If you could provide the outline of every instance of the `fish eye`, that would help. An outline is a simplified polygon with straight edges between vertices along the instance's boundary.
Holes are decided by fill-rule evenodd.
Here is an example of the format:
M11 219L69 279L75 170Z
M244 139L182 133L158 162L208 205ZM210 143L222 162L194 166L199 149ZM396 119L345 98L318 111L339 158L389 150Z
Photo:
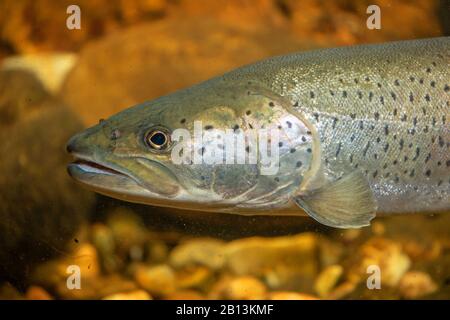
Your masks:
M147 133L145 139L148 146L153 149L158 150L163 150L167 148L169 144L170 140L170 138L169 134L165 131L161 129L153 129Z

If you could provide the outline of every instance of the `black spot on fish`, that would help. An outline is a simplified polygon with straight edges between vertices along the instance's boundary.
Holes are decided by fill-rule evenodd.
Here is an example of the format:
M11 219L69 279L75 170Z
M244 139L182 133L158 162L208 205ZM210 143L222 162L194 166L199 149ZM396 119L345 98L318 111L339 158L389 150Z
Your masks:
M413 120L413 125L416 126L417 124L417 117L414 117Z
M302 166L302 162L301 161L297 161L296 166L298 168L300 168Z
M386 136L389 135L389 129L388 125L385 125L384 130L384 132Z
M412 160L414 161L419 157L420 153L420 148L418 147L417 146L415 155Z
M393 92L390 93L393 100L395 101L396 99L396 94Z
M299 105L298 101L297 100L294 104L294 107L298 107ZM269 102L269 106L273 107L274 105L272 102L272 106Z
M281 130L282 128L282 126L280 125L278 125L278 129Z
M364 125L362 120L360 120L359 125L359 129L362 129L360 130L364 129Z
M438 136L438 140L439 144L440 147L444 147L445 143L443 138L440 136Z
M381 140L380 136L379 138L378 136L376 140L377 142L378 144Z
M335 155L337 158L341 150L341 143L339 143L336 151Z
M442 185L443 181L444 180L439 180L437 184L438 187Z
M408 129L408 133L412 135L416 134L415 133L415 129L413 127L412 129Z
M398 112L397 108L394 108L393 113L394 116L396 116Z
M449 85L445 85L444 90L446 92L450 91L450 89Z
M389 143L386 143L384 147L384 152L387 152L389 148Z
M425 163L427 163L431 158L431 153L428 153L427 158L426 156Z
M271 101L270 103L269 101L269 106L272 107L274 107L275 104ZM295 103L297 104L297 102ZM299 105L297 105L297 106L298 106Z
M351 154L349 158L350 163L353 163L353 154Z
M288 127L288 128L292 128L292 123L290 121L286 121L286 123Z
M347 96L347 91L344 90L342 93L342 95L345 99Z
M180 120L180 123L183 124L186 122L186 119L184 118Z
M404 146L404 140L402 139L401 138L399 142L400 150L402 150Z
M368 82L370 81L369 77L365 77L365 81Z
M199 155L203 155L205 151L205 147L201 147L203 148L198 149L198 153Z
M313 115L317 122L318 120L319 122L319 114L318 113L314 113Z
M410 102L413 102L414 101L414 97L412 92L410 92L409 97Z
M426 70L427 73L431 73L431 68L428 67Z
M378 172L376 169L373 173L373 178L377 178L376 177L378 173Z
M382 87L381 83L378 82L377 84L378 88L381 88Z
M425 174L428 178L431 174L431 170L429 168L425 173Z
M306 133L309 135L311 135L311 131L308 130Z
M369 92L369 101L371 102L373 97L373 93L371 92Z
M312 100L315 96L314 92L312 91L310 91L310 97Z
M395 176L394 181L396 183L400 182L399 181L399 177L397 176Z
M408 157L406 156L404 156L404 162L407 162L408 161Z
M401 121L405 122L407 119L407 115L405 114L401 117Z
M211 125L207 125L203 128L206 130L210 130L213 129L213 126Z
M334 117L333 120L332 125L332 129L335 129L337 121L338 121L338 119Z
M251 114L251 110L247 110L246 113L246 115L250 115Z
M311 147L310 149L309 147L307 150L308 153L311 153L312 151Z
M365 147L363 151L363 156L365 157L367 153L370 146L370 142L368 142Z
M424 79L422 77L420 80L419 78L419 83L422 84L424 83Z
M302 142L306 142L306 137L304 136L301 137Z
M397 165L398 161L399 160L394 160L393 163L393 165Z
M427 102L430 102L431 99L428 93L427 95L426 93L425 97L424 97Z
M426 133L430 130L429 129L428 125L426 125L423 130L424 133Z
M360 100L361 99L363 98L363 95L361 91L358 91L357 94Z
M351 113L350 116L353 120L354 119L356 118L356 114L355 113Z
M412 169L410 172L409 176L412 177L414 177L415 173L415 169Z
M353 142L355 138L355 136L353 133L350 138L350 141Z
M376 152L374 155L374 159L378 159L378 154Z
M354 81L357 85L359 82L357 78L354 78Z
M283 145L283 142L279 142L278 145L280 147L284 146Z
M290 153L295 153L296 149L295 148L291 148L290 151Z
M436 82L435 81L431 81L430 83L431 87L433 87L434 88L436 84Z
M409 78L411 82L412 82L416 79L412 76Z
M115 129L111 131L111 137L110 135L111 140L116 140L120 138L121 136L121 131L119 129Z
M396 86L400 86L400 83L398 79L397 78L394 82L394 83Z
M442 165L441 161L438 161L437 164L437 166L441 166Z
M239 126L237 123L236 125L234 125L233 129L236 133L237 130L239 130Z
M446 166L449 167L450 167L450 160L447 160L446 162Z
M248 154L250 152L250 148L248 145L245 149Z
M379 120L379 113L377 112L374 113L375 120Z
M250 123L248 124L250 129L253 129L253 125Z
M279 182L280 181L278 177L275 177L274 180L275 182Z
M329 91L331 96L334 96L334 92L331 90Z
M390 176L390 172L386 172L388 173L385 173L384 177L387 178Z

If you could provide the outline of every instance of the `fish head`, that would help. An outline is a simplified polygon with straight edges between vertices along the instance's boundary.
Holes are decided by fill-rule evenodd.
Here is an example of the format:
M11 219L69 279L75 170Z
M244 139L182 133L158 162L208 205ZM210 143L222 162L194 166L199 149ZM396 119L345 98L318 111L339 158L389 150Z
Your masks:
M74 136L68 143L67 148L77 160L68 167L69 174L78 181L97 192L127 201L163 206L194 209L232 211L266 207L288 201L288 196L298 188L311 162L312 137L307 124L289 109L290 102L255 82L231 83L220 80L210 81L127 109Z

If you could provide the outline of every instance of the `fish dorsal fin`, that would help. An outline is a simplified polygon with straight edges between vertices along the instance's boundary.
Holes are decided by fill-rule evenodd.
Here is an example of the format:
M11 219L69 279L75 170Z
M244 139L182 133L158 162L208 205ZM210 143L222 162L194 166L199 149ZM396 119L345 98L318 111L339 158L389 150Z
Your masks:
M358 228L369 225L371 220L375 217L377 206L368 182L366 178L360 170L355 170L337 180L326 184L318 189L294 197L296 204L306 211L306 213L319 222L328 226L339 228Z

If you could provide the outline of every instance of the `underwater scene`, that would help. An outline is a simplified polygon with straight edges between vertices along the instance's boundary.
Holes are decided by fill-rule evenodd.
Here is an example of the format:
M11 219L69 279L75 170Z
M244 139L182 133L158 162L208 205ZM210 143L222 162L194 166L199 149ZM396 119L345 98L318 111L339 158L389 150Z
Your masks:
M450 300L450 2L443 0L238 0L218 1L196 0L61 1L1 0L0 9L0 300Z

